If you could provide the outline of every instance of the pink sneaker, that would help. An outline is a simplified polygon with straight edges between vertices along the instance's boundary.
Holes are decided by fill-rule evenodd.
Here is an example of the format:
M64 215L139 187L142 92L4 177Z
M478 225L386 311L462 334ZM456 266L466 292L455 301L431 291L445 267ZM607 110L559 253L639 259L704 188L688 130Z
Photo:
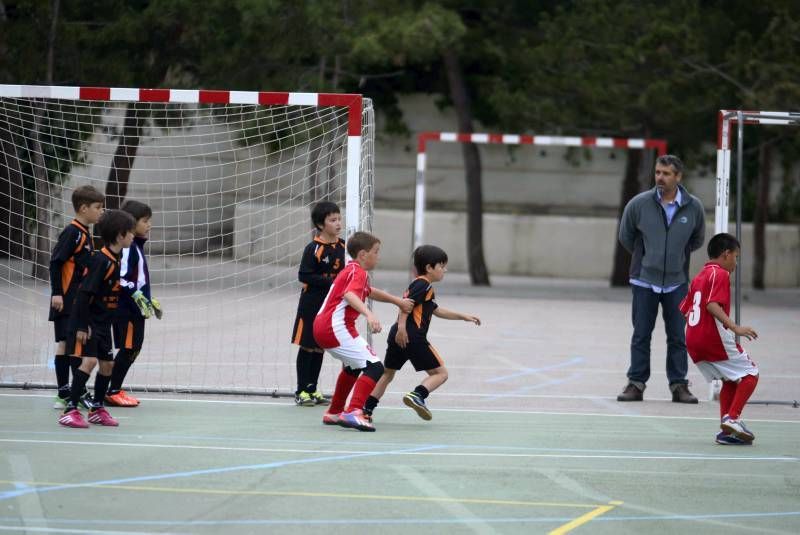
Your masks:
M369 417L365 415L361 409L356 409L352 411L340 413L338 424L343 427L357 429L361 431L374 432L375 428L371 422Z
M325 425L338 425L340 418L340 413L332 413L326 412L323 414L322 423Z
M58 423L64 426L75 428L88 428L89 426L78 409L74 409L62 414L59 419Z
M104 426L119 426L118 421L113 418L107 410L103 406L89 412L89 416L88 420L90 423L97 424Z

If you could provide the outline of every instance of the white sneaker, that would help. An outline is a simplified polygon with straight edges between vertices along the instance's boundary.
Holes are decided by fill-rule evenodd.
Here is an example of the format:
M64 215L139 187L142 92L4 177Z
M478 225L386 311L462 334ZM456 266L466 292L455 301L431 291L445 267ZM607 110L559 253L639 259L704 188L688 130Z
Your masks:
M724 432L737 438L749 442L754 440L754 436L744 425L740 420L735 420L726 415L722 419L721 428Z

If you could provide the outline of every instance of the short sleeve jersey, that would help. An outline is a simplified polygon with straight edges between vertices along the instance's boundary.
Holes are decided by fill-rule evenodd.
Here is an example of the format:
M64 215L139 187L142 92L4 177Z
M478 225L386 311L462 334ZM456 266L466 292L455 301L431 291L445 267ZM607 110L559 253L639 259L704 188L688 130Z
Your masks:
M371 292L368 273L355 261L351 260L336 277L314 321L314 337L321 348L336 348L348 337L352 339L359 336L355 323L360 314L350 306L344 298L345 293L352 292L364 302Z
M314 314L318 311L320 306L338 273L345 267L345 242L341 239L331 243L326 242L317 237L306 246L303 253L298 273L298 279L303 285L299 305L300 309L313 308Z
M114 313L118 307L119 289L119 257L105 247L93 256L86 276L79 287L75 305L71 320L73 329L84 330L90 325L110 325Z
M62 296L64 304L62 311L58 312L51 308L50 321L57 317L70 315L77 290L88 268L93 251L92 240L88 228L78 221L74 219L60 234L51 255L50 268L51 296Z
M726 328L706 308L709 303L714 302L719 304L726 314L730 313L730 273L716 263L708 262L696 277L691 281L687 295L679 306L686 319L686 344L688 352L694 362L705 361L720 361L727 360L743 352L742 348L736 342L734 333Z
M435 300L435 294L432 284L424 277L420 276L415 279L404 293L404 297L414 301L414 305L412 311L406 319L406 329L410 342L426 342L428 329L430 324L433 313L438 306ZM394 340L397 330L397 324L393 324L389 334L389 340Z

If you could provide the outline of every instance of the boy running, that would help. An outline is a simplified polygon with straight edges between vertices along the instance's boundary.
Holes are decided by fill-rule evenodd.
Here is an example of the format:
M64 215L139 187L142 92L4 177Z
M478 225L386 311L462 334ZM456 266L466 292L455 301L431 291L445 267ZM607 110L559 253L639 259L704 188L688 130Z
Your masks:
M323 424L338 425L363 431L375 431L370 419L365 417L362 410L365 401L384 371L382 364L364 338L360 336L355 326L356 319L363 313L372 332L376 333L381 331L381 323L365 303L367 297L394 304L407 312L411 311L412 302L370 287L368 271L374 269L378 265L381 244L378 238L366 232L355 232L347 242L347 251L352 259L336 277L314 322L314 337L317 343L344 365L338 377L330 406L323 416ZM352 389L353 394L346 412L345 403Z
M431 420L432 414L424 402L428 395L444 383L448 377L448 373L438 352L427 340L427 332L433 315L443 319L468 321L480 326L480 319L476 316L452 311L439 307L435 300L433 284L442 280L445 274L448 260L446 252L440 248L432 245L422 245L414 251L413 260L416 271L419 275L410 285L404 295L415 303L411 314L400 312L397 323L393 325L389 333L387 350L384 362L385 370L365 404L364 413L370 417L396 373L409 360L417 371L425 371L428 375L414 390L406 394L403 398L404 403L411 408L424 420Z
M680 309L687 321L686 342L688 353L708 382L717 379L724 381L720 395L721 432L716 435L716 442L725 445L751 444L755 437L739 418L745 404L752 394L758 381L758 367L736 341L735 335L742 336L750 340L757 338L757 334L750 326L739 326L730 319L730 274L735 270L741 246L734 236L722 232L711 238L707 247L709 259L700 273L692 280L686 298L680 303Z

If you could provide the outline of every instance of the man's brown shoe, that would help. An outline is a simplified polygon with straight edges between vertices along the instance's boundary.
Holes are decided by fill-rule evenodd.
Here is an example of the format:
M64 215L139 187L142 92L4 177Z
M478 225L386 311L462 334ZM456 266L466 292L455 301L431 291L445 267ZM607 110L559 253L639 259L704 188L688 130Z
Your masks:
M633 384L629 383L625 388L622 393L617 396L617 402L639 401L643 401L643 391L641 390Z
M670 387L672 391L672 401L677 403L696 404L698 403L698 398L693 395L689 390L687 384L675 384Z

